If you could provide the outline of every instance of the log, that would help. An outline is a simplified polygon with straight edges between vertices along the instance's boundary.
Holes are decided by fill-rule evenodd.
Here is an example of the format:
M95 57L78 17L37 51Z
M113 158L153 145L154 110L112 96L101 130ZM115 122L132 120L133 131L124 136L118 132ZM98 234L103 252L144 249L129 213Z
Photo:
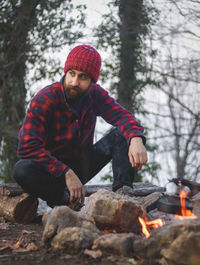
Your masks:
M0 195L5 196L15 196L20 195L25 192L23 190L17 183L8 183L10 184L6 184L0 185Z
M0 185L0 216L3 216L7 220L13 222L24 223L28 223L32 221L36 214L38 205L38 200L34 198L30 195L26 194L20 186L16 183L10 183L6 184ZM151 184L141 183L134 183L133 186L134 191L132 196L146 196L155 192L164 192L166 188L156 186ZM86 197L87 197L96 192L100 189L105 189L112 192L112 184L102 184L100 185L84 185L86 193Z
M143 183L139 182L137 183L133 183L133 188L134 190L133 195L136 196L146 196L152 193L157 192L165 192L167 188L163 187L159 187L155 185L153 185L149 183ZM10 184L6 184L0 185L0 195L7 196L14 196L19 195L23 193L23 189L16 183L8 183ZM87 197L96 192L100 189L105 189L111 191L112 191L112 184L101 184L97 185L84 185L86 196Z
M153 185L149 183L143 183L137 182L139 183L133 183L133 196L146 196L152 193L157 192L165 192L166 190L166 188L164 187L159 187L155 185ZM85 189L86 197L87 197L96 192L100 189L105 189L109 191L112 191L112 184L102 184L100 185L84 185Z
M23 223L29 223L33 220L36 215L38 206L38 200L34 198L30 195L26 193L23 193L19 195L14 196L10 196L2 195L2 193L0 193L0 216L4 217L7 220L12 222ZM7 188L3 189L1 186L1 192L2 190L6 191ZM15 191L14 194L16 194Z

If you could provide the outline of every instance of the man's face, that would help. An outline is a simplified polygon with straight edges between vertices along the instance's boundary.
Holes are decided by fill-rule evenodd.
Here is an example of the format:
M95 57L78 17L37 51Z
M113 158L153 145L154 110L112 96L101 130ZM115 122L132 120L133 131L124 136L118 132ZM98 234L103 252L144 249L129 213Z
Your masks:
M84 72L79 71L74 69L71 69L67 71L67 72L64 79L64 85L63 83L65 94L68 99L75 100L85 95L88 91L92 82L92 78L87 74Z

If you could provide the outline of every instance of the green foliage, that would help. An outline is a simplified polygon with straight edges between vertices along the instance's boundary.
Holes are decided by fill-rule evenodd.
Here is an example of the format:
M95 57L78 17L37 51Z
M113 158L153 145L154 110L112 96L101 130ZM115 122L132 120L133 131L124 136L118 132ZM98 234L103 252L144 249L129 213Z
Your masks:
M137 265L138 262L133 258L129 258L131 259L128 259L128 262L131 264Z
M148 62L148 57L156 57L156 51L149 47L147 41L150 37L151 31L151 26L155 23L158 16L158 11L148 3L148 1L125 0L127 1L114 0L108 4L110 10L108 14L103 15L102 23L99 26L95 31L95 35L97 38L97 44L98 48L103 49L111 54L104 63L105 67L102 73L102 81L113 80L111 83L111 91L117 91L118 101L124 106L135 113L139 113L144 112L142 92L147 85L157 85L151 78L151 66Z
M81 5L74 7L71 0L48 0L44 1L34 0L1 0L0 3L0 92L0 156L1 163L0 168L0 176L6 181L10 179L12 175L13 166L17 159L16 151L17 147L17 138L18 132L25 114L26 100L27 91L29 87L29 83L26 79L27 71L35 69L32 81L55 75L60 70L57 63L55 68L55 61L51 59L50 54L54 53L67 44L71 44L83 35L80 28L84 26L84 12L85 7ZM73 28L78 25L80 30L73 31ZM48 52L50 57L45 57L44 53ZM72 11L76 9L76 13L71 15Z

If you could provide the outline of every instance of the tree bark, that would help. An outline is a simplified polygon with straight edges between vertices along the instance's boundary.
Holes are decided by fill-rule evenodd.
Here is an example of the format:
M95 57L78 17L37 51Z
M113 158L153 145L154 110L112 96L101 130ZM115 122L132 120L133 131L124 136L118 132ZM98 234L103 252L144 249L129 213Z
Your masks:
M0 216L4 217L7 220L12 222L23 223L30 223L36 215L37 210L38 206L38 200L26 193L23 193L23 194L15 196L5 196L1 194L0 195Z
M142 10L143 0L132 1L134 0L124 0L120 2L119 9L119 13L121 21L120 32L120 40L121 44L120 55L120 72L119 74L120 80L117 91L118 93L118 100L120 104L128 109L128 110L133 111L133 107L135 103L135 97L138 92L137 77L136 77L138 65L140 58L140 53L141 45L139 37L141 33L141 27L142 23L145 23L141 20L142 14Z

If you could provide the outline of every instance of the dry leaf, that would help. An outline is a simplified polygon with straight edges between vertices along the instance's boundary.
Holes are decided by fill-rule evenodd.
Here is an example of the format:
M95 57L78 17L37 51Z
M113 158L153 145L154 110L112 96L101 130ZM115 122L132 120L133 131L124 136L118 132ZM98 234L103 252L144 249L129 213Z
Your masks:
M26 248L28 252L29 251L34 251L38 250L38 246L34 243L32 242L28 244Z
M15 252L20 252L18 253L22 252L21 253L25 252L34 251L38 250L38 248L35 244L35 243L32 242L30 243L25 247L20 247L12 250Z
M14 245L10 246L12 250L14 250L20 248L21 240L18 240Z
M93 250L85 249L84 252L84 254L90 256L95 259L101 257L102 255L102 254L101 250Z
M13 252L18 253L28 252L26 248L17 248L19 249L14 249Z
M22 234L33 234L34 232L33 231L23 230L22 229Z

